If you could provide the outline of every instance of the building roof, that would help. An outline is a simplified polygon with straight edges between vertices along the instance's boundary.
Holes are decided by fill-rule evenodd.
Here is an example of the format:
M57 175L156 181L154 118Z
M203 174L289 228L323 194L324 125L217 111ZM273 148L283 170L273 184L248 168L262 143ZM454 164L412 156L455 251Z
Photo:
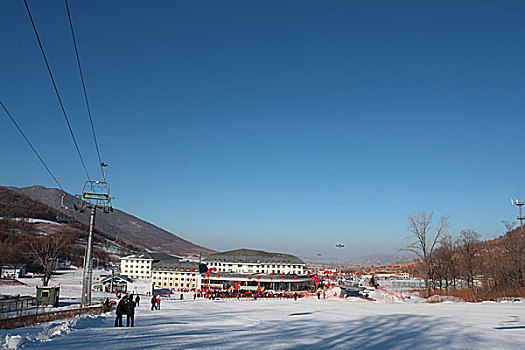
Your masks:
M207 271L206 265L198 262L181 261L178 259L167 259L152 263L152 271L172 271L191 272L202 273Z
M142 252L144 253L139 253L131 255L125 257L125 259L143 259L156 261L169 260L175 259L179 259L181 258L168 254L164 253L148 252Z
M106 277L99 282L103 283L110 282L113 277L114 280L118 279L122 280L126 282L132 283L132 280L126 275L122 275L118 274L116 275L110 275Z
M2 265L2 269L9 269L14 268L16 269L25 268L26 265L24 264L18 264L9 263Z
M271 263L290 264L305 264L302 260L295 256L289 254L277 253L272 253L258 250L246 249L239 249L235 250L212 254L204 259L205 262L223 262L265 264Z

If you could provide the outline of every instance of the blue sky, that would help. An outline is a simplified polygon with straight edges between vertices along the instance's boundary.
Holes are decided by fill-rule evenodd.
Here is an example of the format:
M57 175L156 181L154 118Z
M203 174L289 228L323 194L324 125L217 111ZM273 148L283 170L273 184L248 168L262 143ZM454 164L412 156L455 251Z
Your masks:
M508 198L523 194L523 139L525 94L525 3L521 1L454 1L434 3L416 1L334 2L298 1L69 1L103 160L111 164L108 176L116 199L114 205L196 243L220 250L244 247L288 252L304 256L337 257L335 243L345 243L342 258L396 251L408 235L406 215L420 211L451 215L452 233L471 227L487 238L502 232L501 220L513 220L517 213ZM68 192L79 193L85 177L62 116L22 1L0 2L0 97ZM86 112L63 0L28 1L91 175L98 175L97 160ZM9 121L1 116L0 184L24 186L36 184L57 187Z

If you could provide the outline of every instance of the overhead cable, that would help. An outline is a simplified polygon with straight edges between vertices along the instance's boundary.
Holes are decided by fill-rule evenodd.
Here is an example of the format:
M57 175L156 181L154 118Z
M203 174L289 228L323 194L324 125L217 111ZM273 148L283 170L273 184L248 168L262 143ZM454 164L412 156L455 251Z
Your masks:
M75 37L74 30L71 17L68 4L68 0L65 0L65 4L69 21L71 34L72 36L75 52L76 57L79 71L85 99L87 110L91 126L94 142L96 149L98 157L99 163L101 166L102 175L104 176L104 171L102 166L102 162L99 149L97 140L93 121L86 88L83 73L78 51Z
M46 56L35 24L26 0L24 0L25 6L36 37L39 46L49 74L57 97L65 119L67 125L71 136L73 140L76 150L86 174L88 180L90 180L90 176L84 161L77 142L75 137L62 101L51 70Z
M24 138L37 157L50 175L61 190L64 191L64 189L63 188L49 168L36 150L35 148L26 136L15 120L4 105L0 99L0 104L13 123L20 133Z

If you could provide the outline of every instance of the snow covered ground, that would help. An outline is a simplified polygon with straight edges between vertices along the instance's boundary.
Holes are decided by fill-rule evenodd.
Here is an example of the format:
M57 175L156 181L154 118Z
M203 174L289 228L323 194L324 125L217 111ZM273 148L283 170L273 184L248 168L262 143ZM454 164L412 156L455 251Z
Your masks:
M147 301L142 303L137 311L135 328L113 328L114 318L112 314L59 322L0 333L4 339L6 335L21 335L26 343L24 348L31 349L249 349L257 348L270 349L442 349L525 349L525 303L482 303L478 304L460 303L427 304L423 303L377 303L361 301L319 300L313 298L300 300L215 301L205 300L165 300L162 304L162 310L150 311Z
M22 344L24 349L261 349L490 349L525 349L525 302L450 303L430 304L411 301L403 302L379 293L373 296L378 302L365 301L361 299L341 300L336 298L324 300L313 298L295 300L193 300L187 297L183 300L163 300L161 310L151 311L147 297L142 298L141 304L136 313L135 328L114 328L114 314L87 317L64 321L57 321L37 326L14 330L0 330L0 341L4 346ZM80 287L73 281L68 284L63 281L64 292L72 299L80 293ZM2 287L0 293L7 294Z
M82 287L82 268L71 267L73 268L66 270L61 270L54 274L49 282L49 286L60 286L60 298L61 304L69 304L74 303L79 304ZM18 280L27 286L0 286L0 295L25 295L36 296L36 286L42 284L42 283L40 278L19 278ZM93 269L93 285L98 284L102 274L111 274L111 272L100 269ZM107 293L94 291L92 294L92 298L93 302L101 302L105 297L109 297L113 295Z

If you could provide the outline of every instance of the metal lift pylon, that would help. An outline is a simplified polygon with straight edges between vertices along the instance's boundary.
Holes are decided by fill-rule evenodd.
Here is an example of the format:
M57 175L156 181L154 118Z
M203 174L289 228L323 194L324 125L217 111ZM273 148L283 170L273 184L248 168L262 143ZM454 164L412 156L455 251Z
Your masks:
M107 163L101 163L101 165L104 169L103 179L93 181L89 180L85 182L82 194L76 196L80 199L81 203L80 205L75 205L74 209L80 212L85 212L86 208L91 210L91 212L89 232L86 245L83 268L82 290L81 301L82 306L89 306L91 302L92 276L93 262L93 236L95 224L96 210L100 209L107 213L114 212L110 201L115 198L110 196L110 186L106 181Z

